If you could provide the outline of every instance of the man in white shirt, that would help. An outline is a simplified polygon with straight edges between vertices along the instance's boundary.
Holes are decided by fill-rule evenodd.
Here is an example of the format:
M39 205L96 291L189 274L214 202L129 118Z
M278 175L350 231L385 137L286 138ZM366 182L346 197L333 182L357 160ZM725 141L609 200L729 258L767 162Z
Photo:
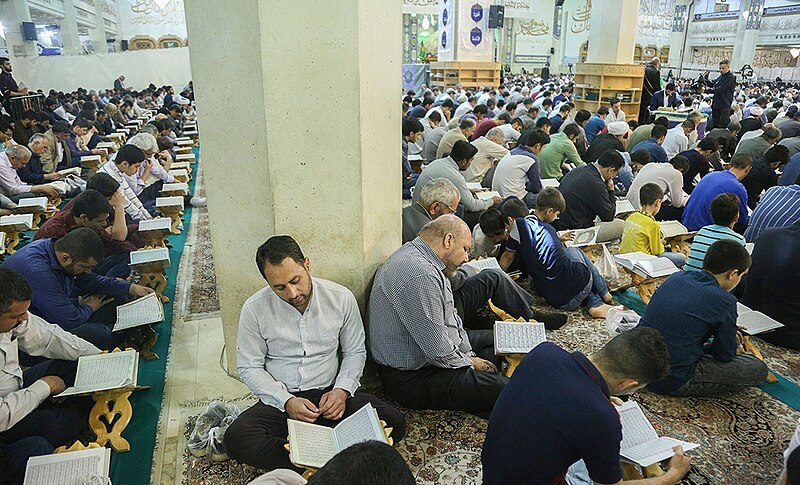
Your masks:
M401 440L405 432L404 418L396 409L370 394L357 392L366 359L365 334L356 300L348 289L334 282L311 277L309 260L291 236L273 236L257 249L256 258L259 270L269 285L257 292L246 301L241 312L238 337L237 368L241 379L260 400L242 413L226 431L224 439L225 448L231 458L264 470L283 468L300 470L293 466L284 447L288 433L287 418L332 427L370 402L392 431L394 442Z
M17 203L24 198L44 196L53 197L57 197L59 193L57 189L51 185L31 185L22 182L17 172L17 170L23 167L30 161L31 153L29 149L21 145L11 145L6 148L4 152L0 153L0 193L8 197L12 202Z
M100 350L88 342L30 313L32 290L28 282L16 272L0 267L0 444L6 444L6 462L12 483L22 483L28 458L32 456L50 454L56 446L71 444L87 426L87 418L91 402L88 398L72 398L60 404L44 401L74 384L77 357L99 354ZM19 350L28 354L57 360L46 360L23 371L18 360Z
M613 98L610 102L610 109L608 114L605 119L606 126L616 121L626 121L626 114L621 109L621 101L617 98Z
M120 183L120 190L125 198L125 205L126 219L130 219L129 224L134 221L147 220L152 218L151 214L146 210L144 206L130 186L123 175L132 176L137 173L146 156L144 152L139 148L133 145L124 145L116 154L115 159L107 161L98 171L98 173L106 173Z
M687 150L689 145L689 136L695 129L695 122L687 119L679 125L668 130L667 134L664 141L661 146L665 151L667 153L668 159L671 159L680 153Z
M464 95L458 97L459 104L460 103L456 109L453 117L456 119L460 119L464 115L472 111L477 104L477 99L475 96L471 96L468 98Z
M492 189L500 193L501 198L514 196L524 201L529 208L535 207L536 196L542 187L541 180L541 174L538 157L546 144L550 142L550 136L541 130L525 131L525 136L521 137L518 145L499 161L492 180Z
M481 182L488 171L492 166L495 160L501 159L509 152L504 146L504 134L501 127L497 126L489 130L486 135L478 138L470 143L478 149L478 151L469 167L463 173L464 178L468 183Z
M666 213L670 207L681 211L690 197L683 191L683 173L687 171L689 167L688 161L684 156L674 158L668 163L658 163L654 162L646 163L639 171L633 180L626 197L636 210L640 210L639 192L641 187L648 183L654 183L660 187L668 199L669 205L664 203L662 212ZM679 213L676 220L680 220ZM665 218L659 216L660 220Z

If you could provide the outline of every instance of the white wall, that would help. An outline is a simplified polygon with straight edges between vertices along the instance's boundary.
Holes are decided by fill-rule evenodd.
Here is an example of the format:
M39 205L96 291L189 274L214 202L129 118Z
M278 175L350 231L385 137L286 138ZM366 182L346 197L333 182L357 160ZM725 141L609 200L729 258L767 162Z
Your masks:
M51 89L63 91L72 91L79 87L96 90L112 88L114 80L121 75L126 76L125 85L133 89L141 89L152 83L158 85L173 85L179 92L191 79L191 72L188 48L158 49L115 53L73 56L45 56L34 58L11 58L14 78L32 90L41 89L46 93Z

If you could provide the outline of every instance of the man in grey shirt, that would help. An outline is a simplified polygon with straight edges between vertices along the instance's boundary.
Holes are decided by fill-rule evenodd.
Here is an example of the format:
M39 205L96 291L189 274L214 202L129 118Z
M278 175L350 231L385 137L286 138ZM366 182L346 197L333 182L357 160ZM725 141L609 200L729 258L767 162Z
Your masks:
M369 299L368 316L370 324L369 345L373 357L380 366L379 371L387 394L404 406L416 409L448 409L461 410L487 417L508 379L496 370L501 360L494 354L493 332L489 330L465 330L458 314L449 278L468 258L471 242L471 235L465 223L454 215L444 215L426 225L417 238L398 249L377 272ZM467 313L474 313L491 295L485 287L476 286L464 300Z
M392 430L394 442L401 440L405 431L404 417L395 409L372 395L357 391L365 362L364 330L356 300L348 289L331 281L311 277L309 261L291 236L273 236L259 248L256 255L258 267L269 286L258 291L245 302L241 312L238 337L237 369L241 379L260 400L242 413L225 432L224 445L230 457L263 470L282 468L300 470L293 466L284 447L288 437L287 418L332 427L369 402Z

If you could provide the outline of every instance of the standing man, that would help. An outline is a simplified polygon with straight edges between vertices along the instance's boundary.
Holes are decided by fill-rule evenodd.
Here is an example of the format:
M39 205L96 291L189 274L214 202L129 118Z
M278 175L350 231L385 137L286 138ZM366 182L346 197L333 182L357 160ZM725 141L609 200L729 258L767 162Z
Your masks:
M659 70L660 64L660 58L654 57L645 69L639 116L638 121L640 125L646 124L650 122L650 115L649 110L651 98L653 94L661 89L661 79Z
M730 61L724 58L719 65L721 75L712 82L708 78L708 71L706 70L700 80L710 88L702 92L714 94L711 107L712 113L713 128L725 128L730 121L731 107L734 97L734 92L736 84L736 78L730 71Z
M8 100L13 97L24 96L28 94L28 88L20 88L12 75L12 67L8 58L4 57L0 57L0 91L5 101L6 107L8 110Z
M256 264L269 286L258 291L245 302L240 317L238 338L237 369L242 380L260 400L237 418L225 433L224 444L229 455L236 460L264 470L284 468L300 471L290 461L284 446L287 442L287 418L331 427L369 403L392 430L394 442L401 440L405 431L404 417L395 409L372 395L358 391L366 359L365 334L355 296L346 288L336 283L310 276L310 261L291 236L273 236L257 249Z

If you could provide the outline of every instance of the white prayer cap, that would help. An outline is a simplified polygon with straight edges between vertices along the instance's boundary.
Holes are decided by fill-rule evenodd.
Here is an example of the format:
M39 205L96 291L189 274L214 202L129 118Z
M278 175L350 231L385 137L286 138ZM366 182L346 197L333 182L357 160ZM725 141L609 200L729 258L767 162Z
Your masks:
M627 122L623 121L616 121L608 124L608 132L613 135L618 136L623 135L628 132L629 126Z
M752 107L750 110L750 115L753 116L760 116L762 115L764 111L760 106L755 106L757 107Z

